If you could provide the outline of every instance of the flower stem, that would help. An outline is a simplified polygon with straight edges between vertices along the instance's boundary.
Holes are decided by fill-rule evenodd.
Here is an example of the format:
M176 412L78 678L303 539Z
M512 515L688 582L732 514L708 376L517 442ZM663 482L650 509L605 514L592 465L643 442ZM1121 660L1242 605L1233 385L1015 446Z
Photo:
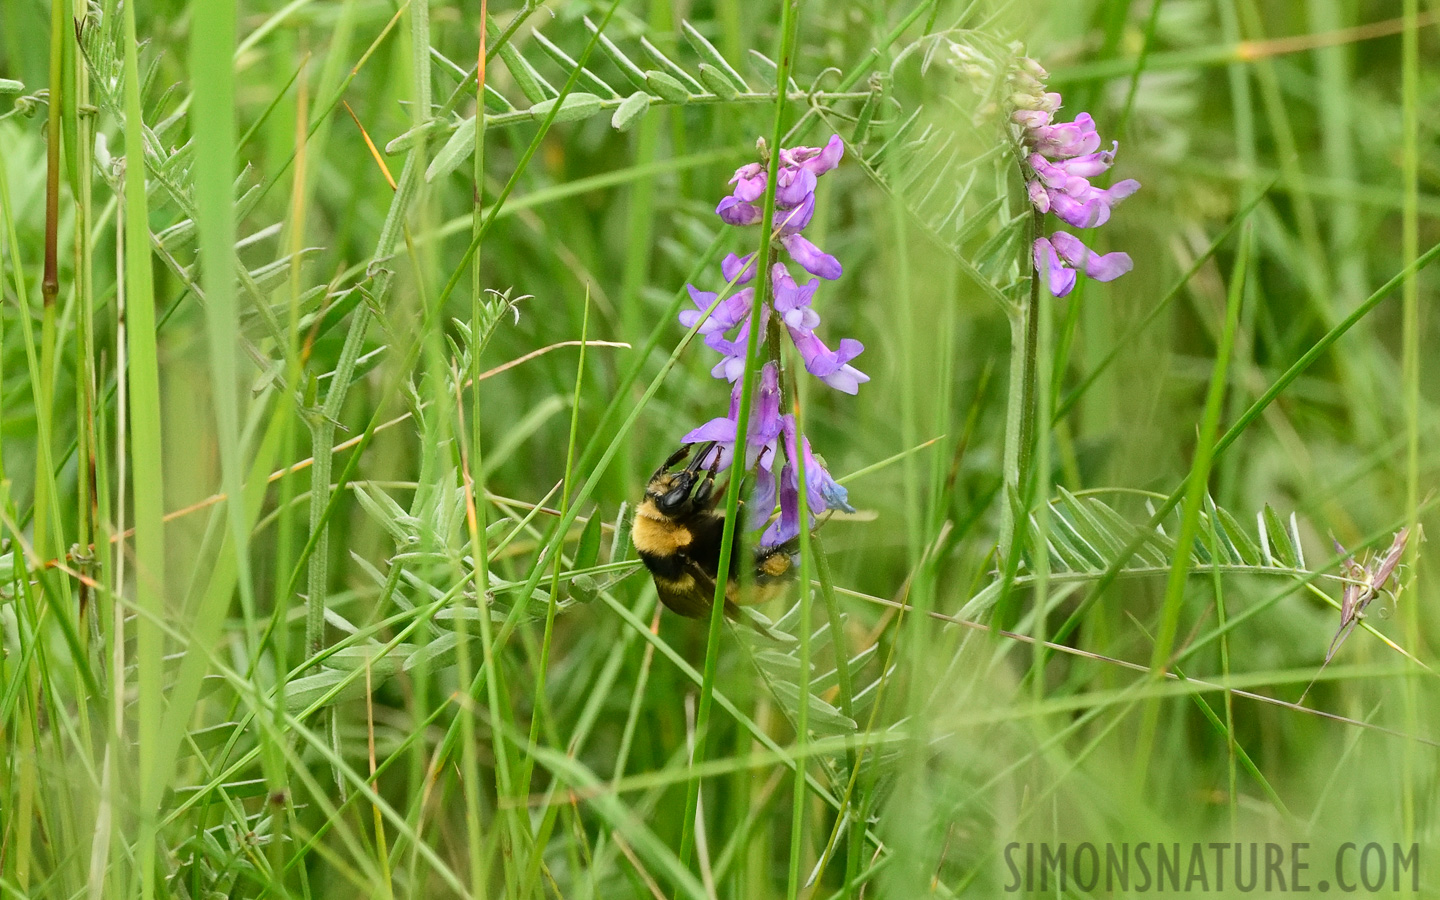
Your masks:
M762 310L772 301L769 268L774 232L774 209L779 150L784 133L784 89L789 79L796 46L796 7L791 1L783 5L781 25L782 46L777 69L777 97L767 170L765 191L762 200L761 243L756 256L756 288L752 303L741 393L736 419L737 448L741 456L727 487L725 499L726 514L716 577L716 587L707 635L705 663L696 717L695 736L691 761L692 767L703 762L707 751L709 722L718 668L719 648L727 583L735 574L728 569L734 543L743 538L737 525L745 438L748 433L755 376L762 366L758 347ZM695 845L695 831L703 825L698 820L700 778L693 770L687 781L685 812L682 819L679 858L681 865L688 868ZM779 342L771 340L772 353Z
M1012 571L1009 563L1017 546L1016 534L1022 527L1023 511L1028 508L1025 496L1033 454L1039 324L1038 313L1040 277L1032 256L1026 254L1030 272L1030 288L1027 302L1013 306L1007 311L1011 329L1011 361L1002 467L1003 484L1002 521L998 553L1000 559L1006 561L1006 572ZM1033 218L1031 239L1025 246L1030 247L1041 232L1044 217L1037 213Z
M780 394L780 410L791 410L795 401L795 390L791 380L787 378L787 371L782 359L781 344L783 337L781 320L778 315L771 315L766 324L766 348L769 362L775 364ZM772 247L772 253L776 252Z

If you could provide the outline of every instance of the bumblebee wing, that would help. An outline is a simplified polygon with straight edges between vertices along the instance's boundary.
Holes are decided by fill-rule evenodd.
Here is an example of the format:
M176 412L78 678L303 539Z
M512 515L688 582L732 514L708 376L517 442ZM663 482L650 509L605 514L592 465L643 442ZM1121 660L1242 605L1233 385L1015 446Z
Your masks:
M708 618L712 606L716 588L715 577L694 560L688 560L683 574L675 578L655 578L658 594L662 602L674 612L683 616L700 619ZM733 619L738 617L739 611L732 599L738 586L732 581L727 587L727 597L725 601L725 609L728 616Z
M709 575L694 560L686 559L676 572L664 574L654 573L654 578L659 598L664 605L677 614L692 618L703 618L707 616L714 596L715 584L713 577Z

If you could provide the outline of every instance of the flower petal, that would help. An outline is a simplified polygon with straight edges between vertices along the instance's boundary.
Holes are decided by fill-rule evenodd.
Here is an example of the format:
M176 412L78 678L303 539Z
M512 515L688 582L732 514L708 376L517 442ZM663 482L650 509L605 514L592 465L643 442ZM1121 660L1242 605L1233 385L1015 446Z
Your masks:
M852 366L844 365L840 369L829 375L821 377L821 381L831 387L851 395L858 395L858 386L869 381L869 376Z
M821 175L837 167L843 155L844 149L844 143L838 134L832 136L824 147L814 156L802 163L805 168L817 176Z
M1133 262L1130 256L1125 252L1117 251L1101 255L1093 254L1085 268L1085 273L1090 277L1098 281L1109 282L1133 270Z
M814 310L807 306L785 311L781 316L787 327L802 332L811 332L820 323L820 317Z
M798 536L800 531L799 498L798 484L791 464L787 462L782 470L779 487L779 503L781 511L779 518L766 529L759 542L761 547L770 547L782 545Z
M1100 151L1057 162L1055 165L1071 175L1089 178L1097 176L1108 170L1113 163L1115 150Z
M836 258L819 250L816 246L797 233L782 237L781 242L789 254L809 273L828 280L838 279L843 271Z
M1036 149L1050 159L1067 159L1092 153L1099 149L1100 137L1096 131L1093 119L1088 113L1080 113L1073 122L1050 125L1034 129L1034 141Z
M695 310L684 310L679 313L678 318L681 325L688 330L700 322L700 327L696 330L701 334L709 334L721 330L720 325L714 317L705 317L702 312Z
M1136 192L1141 186L1137 180L1133 179L1126 179L1112 185L1107 191L1111 203L1117 203Z
M1104 224L1110 218L1110 207L1101 197L1093 196L1082 201L1064 192L1051 192L1051 211L1060 219L1073 227L1080 228L1092 228Z
M682 437L681 442L686 444L713 441L724 443L734 443L736 431L736 422L729 418L715 418L692 430Z
M758 163L751 163L737 169L729 183L736 185L732 193L736 199L746 202L757 200L764 194L766 183L766 173L764 167Z
M815 198L813 192L806 195L800 204L791 209L781 209L777 207L774 223L780 234L785 235L796 234L805 228L812 220L815 208Z
M1040 181L1027 181L1027 191L1033 206L1042 214L1049 212L1051 205L1049 193Z
M1127 253L1117 251L1103 255L1094 253L1078 238L1065 232L1056 232L1051 238L1054 247L1059 256L1071 265L1084 271L1088 277L1104 282L1111 281L1132 270L1133 262Z
M813 193L816 187L816 174L805 167L784 167L777 172L777 187L775 198L778 207L792 208L800 204Z
M743 257L739 257L733 253L728 254L722 261L721 266L722 274L728 283L745 284L752 280L755 274L754 259L756 254L753 252Z
M763 465L756 472L754 486L747 502L747 528L753 531L763 526L774 512L777 495L777 484L775 475Z
M1068 264L1078 268L1083 267L1091 252L1079 238L1064 231L1057 231L1048 238L1056 254Z
M739 200L734 196L728 196L721 200L716 209L717 215L728 224L738 226L752 225L761 222L762 216L760 208L752 203Z
M1076 282L1076 272L1064 266L1051 240L1041 237L1035 240L1032 251L1036 270L1045 273L1051 293L1057 298L1066 296L1073 288ZM1063 231L1056 234L1065 234Z
M740 378L743 374L744 368L744 359L740 356L724 356L711 370L712 377L726 379L733 382Z
M776 263L772 268L772 284L774 295L774 306L777 311L783 312L809 306L819 285L819 281L812 278L803 286L797 284L783 263Z
M807 371L828 385L849 394L858 393L858 385L868 381L869 377L854 367L848 365L848 361L859 355L864 349L862 342L852 339L843 339L838 350L832 352L813 331L806 332L790 329L791 336Z
M780 410L781 395L778 368L774 362L768 362L762 367L756 407L752 414L749 424L747 441L755 450L779 436L782 430Z
M1037 128L1049 125L1051 118L1050 113L1044 110L1018 109L1010 115L1012 121L1026 128Z

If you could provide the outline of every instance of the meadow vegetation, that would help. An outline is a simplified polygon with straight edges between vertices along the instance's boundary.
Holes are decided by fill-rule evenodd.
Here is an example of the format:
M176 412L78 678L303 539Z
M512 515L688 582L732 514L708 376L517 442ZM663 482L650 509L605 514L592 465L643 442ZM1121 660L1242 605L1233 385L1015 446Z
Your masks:
M910 898L1004 893L1007 844L1311 844L1316 882L1344 842L1418 848L1420 891L1437 892L1440 838L1440 593L1435 583L1440 444L1440 165L1440 5L1362 0L859 0L290 0L4 0L0 29L0 897ZM797 541L798 584L735 622L666 612L630 541L632 515L651 474L693 430L731 408L743 432L752 414L816 490L779 491ZM778 287L767 341L719 348L711 319L742 282L726 257L759 251L824 277L812 296ZM1113 158L1035 163L1051 113L1038 85L1064 97L1055 123L1090 114ZM795 147L833 148L802 201L775 184ZM727 329L771 303L765 277L728 314ZM763 240L806 203L805 246ZM720 481L730 523L760 475ZM1098 193L1053 188L1083 169ZM1130 894L1071 881L1060 895ZM793 460L797 429L817 454Z

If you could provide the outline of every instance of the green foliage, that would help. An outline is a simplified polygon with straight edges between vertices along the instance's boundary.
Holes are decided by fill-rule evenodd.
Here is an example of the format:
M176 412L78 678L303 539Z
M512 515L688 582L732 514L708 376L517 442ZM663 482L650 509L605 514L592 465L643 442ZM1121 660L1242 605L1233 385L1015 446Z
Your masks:
M38 897L911 897L997 894L1008 842L1309 842L1323 861L1344 841L1436 845L1436 550L1440 339L1422 314L1437 294L1440 144L1429 110L1440 103L1435 17L1408 0L1394 19L1359 1L954 2L792 4L789 36L778 3L607 2L479 4L198 0L159 4L0 5L0 896ZM821 182L810 236L846 268L816 295L828 328L864 340L867 382L853 399L796 379L806 433L858 507L807 536L806 586L715 631L663 611L628 538L642 485L687 430L725 411L730 394L703 342L676 322L689 291L720 288L719 258L756 250L757 234L720 225L712 210L757 144L818 145L844 137L844 162ZM1068 117L1087 109L1122 148L1112 174L1144 183L1092 245L1135 257L1125 279L1031 300L1031 218L1002 113L1015 40L1049 68ZM1408 525L1393 579L1373 586L1375 560ZM1345 586L1369 608L1343 621Z

